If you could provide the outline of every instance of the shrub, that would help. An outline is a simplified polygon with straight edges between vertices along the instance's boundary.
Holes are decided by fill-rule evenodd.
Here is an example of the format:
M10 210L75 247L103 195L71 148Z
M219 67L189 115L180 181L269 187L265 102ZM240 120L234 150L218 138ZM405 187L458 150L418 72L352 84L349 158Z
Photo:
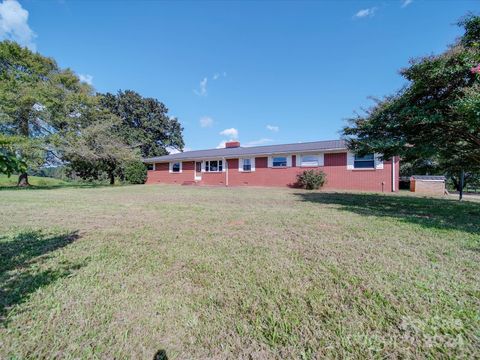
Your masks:
M306 170L301 173L297 175L297 182L300 187L304 188L309 190L318 189L323 186L326 182L326 175L323 171L319 170Z
M130 162L125 166L124 171L125 179L128 183L133 184L144 184L147 178L147 168L143 162L139 161L132 161L134 162Z

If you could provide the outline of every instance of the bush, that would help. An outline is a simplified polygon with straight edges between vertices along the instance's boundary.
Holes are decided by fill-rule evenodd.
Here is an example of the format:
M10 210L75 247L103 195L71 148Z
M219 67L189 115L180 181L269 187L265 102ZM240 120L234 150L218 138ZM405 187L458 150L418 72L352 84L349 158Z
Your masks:
M128 183L133 184L144 184L147 178L147 168L143 162L139 161L135 161L128 163L125 167L124 171L125 179Z
M304 188L309 190L318 189L323 186L326 182L326 175L323 171L319 170L306 170L301 173L297 175L297 182L300 187Z

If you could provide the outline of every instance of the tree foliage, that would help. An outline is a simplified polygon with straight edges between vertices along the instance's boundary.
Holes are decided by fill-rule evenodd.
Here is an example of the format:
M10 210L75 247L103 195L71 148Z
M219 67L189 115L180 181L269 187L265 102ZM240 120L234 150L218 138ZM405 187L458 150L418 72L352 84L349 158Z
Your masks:
M152 98L145 98L133 91L128 90L126 91L119 91L116 95L109 93L103 95L99 93L100 100L100 104L106 109L117 116L122 120L118 130L120 136L130 145L139 148L143 157L151 157L164 155L168 153L166 148L171 147L179 150L183 149L184 145L182 134L183 129L176 118L171 118L168 114L168 110L165 105L156 99Z
M17 137L8 137L4 135L0 134L0 173L6 174L10 177L13 173L26 171L26 163L15 154L15 143L21 142L21 138Z
M376 100L376 104L364 115L360 115L350 121L349 125L343 131L351 148L361 154L374 152L384 154L385 159L395 155L400 155L404 161L415 163L422 159L434 163L439 171L459 174L461 169L473 173L480 171L480 20L478 16L469 15L459 23L465 30L464 35L444 53L436 56L429 56L413 60L408 68L401 70L401 74L409 83L398 92L381 100Z
M65 166L71 174L84 179L98 179L108 177L113 185L116 176L123 178L125 165L135 161L140 161L140 156L153 156L166 154L166 147L183 148L182 129L177 119L168 116L168 111L164 104L153 98L145 98L132 91L120 92L116 95L108 94L94 94L92 87L81 82L76 74L69 69L61 69L53 59L41 55L10 41L2 41L0 45L0 158L0 172L9 174L19 172L19 185L28 185L27 171L37 171L44 166L53 164Z
M81 84L77 76L69 69L64 70L60 69L54 60L41 55L10 41L2 41L0 45L0 133L6 136L19 136L23 140L15 143L16 153L30 168L38 168L43 165L53 149L48 141L56 129L65 125L66 120L73 110L70 106L72 104L71 97L78 97L79 92L88 94L91 90L87 85ZM25 171L20 175L21 185L28 185L28 179Z
M137 160L138 161L132 161L126 164L124 169L125 179L128 183L133 184L144 184L147 178L147 169L146 165L142 162Z
M97 109L91 114L92 118L85 127L80 124L75 128L71 128L68 132L62 135L63 144L59 147L62 149L62 157L67 161L69 172L72 173L83 179L99 179L103 173L107 173L110 184L114 184L115 178L115 174L122 164L139 158L139 154L133 150L116 132L116 130L122 121L114 115L101 109Z

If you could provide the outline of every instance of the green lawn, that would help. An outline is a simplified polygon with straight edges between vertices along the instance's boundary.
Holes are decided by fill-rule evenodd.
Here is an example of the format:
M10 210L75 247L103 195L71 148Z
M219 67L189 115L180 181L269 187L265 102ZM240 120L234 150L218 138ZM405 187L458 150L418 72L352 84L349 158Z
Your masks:
M71 183L57 179L53 178L33 176L29 176L29 181L32 186L37 187L54 187L67 186L71 184ZM5 175L0 175L0 188L11 187L16 187L18 179L18 175L13 175L9 177Z
M0 198L0 358L102 358L111 359L194 358L368 358L434 358L480 357L480 203L391 195L313 192L285 189L183 187L179 186L125 186L119 187L38 189L33 191L1 190Z

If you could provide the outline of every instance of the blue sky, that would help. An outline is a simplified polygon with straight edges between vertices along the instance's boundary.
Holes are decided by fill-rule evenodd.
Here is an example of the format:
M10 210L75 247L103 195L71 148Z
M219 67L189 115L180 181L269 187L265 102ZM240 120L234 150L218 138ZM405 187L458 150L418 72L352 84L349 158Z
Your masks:
M397 71L407 65L410 58L443 51L462 32L454 25L466 12L480 10L479 1L422 1L418 0L364 1L269 2L265 1L232 2L80 1L0 1L0 38L12 38L56 59L62 67L70 67L101 92L115 92L120 89L132 89L145 96L154 97L165 103L173 116L178 117L184 127L184 138L188 149L215 148L223 141L238 137L243 145L262 145L336 139L346 119L370 104L369 96L381 97L400 88L405 83Z

